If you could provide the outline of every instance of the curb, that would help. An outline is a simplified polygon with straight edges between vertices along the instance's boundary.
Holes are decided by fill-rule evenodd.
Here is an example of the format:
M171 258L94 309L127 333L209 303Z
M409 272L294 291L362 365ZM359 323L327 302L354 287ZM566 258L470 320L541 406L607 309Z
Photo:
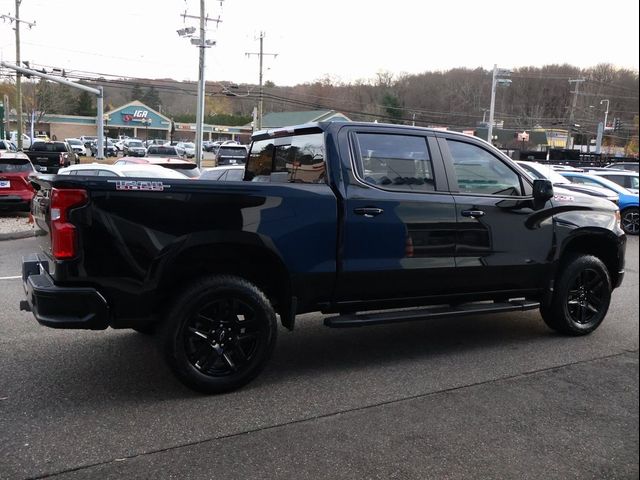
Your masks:
M23 239L25 238L41 236L47 233L43 230L37 229L39 230L31 229L33 230L22 231L7 233L0 233L0 241L6 240L10 240Z

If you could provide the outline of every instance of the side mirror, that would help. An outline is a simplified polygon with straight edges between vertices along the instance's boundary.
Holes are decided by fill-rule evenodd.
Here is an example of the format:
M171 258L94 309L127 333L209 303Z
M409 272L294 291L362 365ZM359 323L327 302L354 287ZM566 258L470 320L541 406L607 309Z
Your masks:
M553 185L551 181L546 179L535 179L533 185L533 196L536 201L545 202L554 197Z

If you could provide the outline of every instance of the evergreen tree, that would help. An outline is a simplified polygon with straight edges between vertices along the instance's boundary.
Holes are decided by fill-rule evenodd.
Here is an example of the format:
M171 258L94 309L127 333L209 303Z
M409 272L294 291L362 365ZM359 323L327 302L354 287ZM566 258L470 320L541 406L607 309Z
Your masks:
M96 116L96 110L93 105L93 100L92 95L85 91L83 91L77 96L77 101L76 108L74 114L82 116Z
M391 123L401 123L402 115L402 109L399 102L398 98L394 95L388 92L383 95L382 104L387 116L391 117Z
M147 105L155 110L159 110L161 103L159 95L157 91L153 85L148 88L146 92L142 97L141 101Z
M137 83L135 83L130 93L130 101L141 101L144 97L141 86Z

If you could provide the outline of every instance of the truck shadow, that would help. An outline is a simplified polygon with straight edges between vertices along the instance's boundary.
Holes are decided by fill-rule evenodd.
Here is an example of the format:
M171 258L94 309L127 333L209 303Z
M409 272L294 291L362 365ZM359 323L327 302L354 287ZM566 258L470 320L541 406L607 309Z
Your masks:
M560 338L545 326L537 313L511 314L443 320L432 320L362 328L340 329L328 329L322 325L322 316L313 314L301 317L293 333L280 328L278 343L273 357L264 372L254 381L240 390L227 395L244 395L256 389L273 389L292 382L304 383L310 377L337 377L346 372L353 373L371 374L371 369L394 367L420 368L415 365L422 361L440 360L444 358L450 363L451 376L465 363L464 356L479 350L516 350L536 342L556 341ZM91 403L98 401L152 401L196 397L203 397L179 383L166 365L157 347L155 338L130 331L108 331L101 334L94 332L81 332L78 339L44 343L40 354L47 358L47 370L28 371L29 381L35 387L42 386L43 395L57 395ZM47 371L55 372L55 376L50 376Z

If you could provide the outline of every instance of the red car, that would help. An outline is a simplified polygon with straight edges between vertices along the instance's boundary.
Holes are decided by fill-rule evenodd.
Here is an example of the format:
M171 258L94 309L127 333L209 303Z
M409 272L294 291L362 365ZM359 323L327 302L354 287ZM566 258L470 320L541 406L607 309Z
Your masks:
M27 156L21 152L11 152L0 155L0 209L4 210L23 211L30 211L30 204L35 192L28 179L29 174L36 172L33 165Z

